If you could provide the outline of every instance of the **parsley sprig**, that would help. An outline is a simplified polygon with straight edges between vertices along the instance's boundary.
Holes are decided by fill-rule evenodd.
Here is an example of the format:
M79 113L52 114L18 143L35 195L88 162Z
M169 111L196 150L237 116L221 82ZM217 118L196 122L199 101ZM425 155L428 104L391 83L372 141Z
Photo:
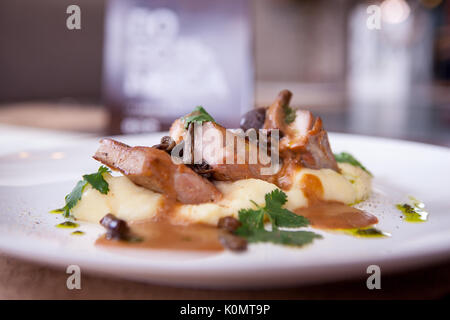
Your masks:
M287 105L285 105L284 104L283 109L285 116L285 121L288 125L289 124L295 121L296 116L296 112L294 109Z
M281 228L297 228L309 226L309 221L304 217L296 214L282 207L287 201L287 195L279 189L276 189L265 195L265 207L259 206L253 202L257 209L241 209L239 212L239 219L242 225L234 233L245 238L250 242L270 242L278 244L292 245L297 246L302 246L322 237L318 234L308 231L286 231L278 229ZM272 227L271 231L266 230L264 226L264 220L267 217L271 223Z
M334 154L334 156L337 162L346 163L348 163L354 166L360 167L362 169L372 176L372 173L368 170L354 157L350 154L346 152L342 152L338 154Z
M201 106L197 106L191 114L190 116L187 116L183 118L185 123L184 124L185 129L187 129L191 123L192 123L215 122L214 118Z
M51 213L62 213L65 218L70 217L70 212L72 208L76 205L81 198L84 190L89 183L93 188L97 190L103 194L107 194L109 191L109 186L105 179L104 180L103 174L110 171L107 167L101 165L97 172L95 173L84 175L82 180L78 181L76 185L73 189L65 198L65 207L51 211Z

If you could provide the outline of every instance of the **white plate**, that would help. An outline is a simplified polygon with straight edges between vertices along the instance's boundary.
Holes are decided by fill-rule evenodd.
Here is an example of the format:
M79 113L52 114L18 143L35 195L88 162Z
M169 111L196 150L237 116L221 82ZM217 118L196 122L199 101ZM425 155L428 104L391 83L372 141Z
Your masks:
M23 152L0 157L0 250L9 254L50 265L67 266L71 264L80 265L82 272L87 271L161 284L216 288L273 287L366 276L367 266L374 264L380 266L383 273L432 263L450 257L450 149L402 141L330 133L331 144L335 152L348 151L355 155L375 176L373 197L361 206L379 217L379 228L393 235L389 238L362 239L335 233L316 230L325 237L304 248L292 248L266 244L251 245L247 253L235 254L230 252L208 255L196 253L160 251L106 250L93 245L95 240L103 231L100 226L82 222L80 229L87 233L83 236L69 235L74 230L54 228L56 224L63 221L62 216L47 213L52 209L61 207L65 196L83 174L93 172L98 168L98 163L90 158L97 146L97 140L72 143L58 150ZM409 194L422 200L430 214L427 223L408 223L402 220L394 204L406 201ZM162 134L117 138L132 145L155 145Z

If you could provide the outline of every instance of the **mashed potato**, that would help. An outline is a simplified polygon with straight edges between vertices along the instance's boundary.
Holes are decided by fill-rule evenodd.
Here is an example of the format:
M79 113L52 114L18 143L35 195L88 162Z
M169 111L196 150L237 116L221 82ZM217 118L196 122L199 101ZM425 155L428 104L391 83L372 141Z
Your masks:
M72 213L76 219L94 222L98 222L107 212L127 221L133 221L152 218L157 214L158 209L162 204L163 198L160 194L138 186L124 176L114 177L109 174L103 175L111 188L106 196L89 186L85 188L80 202L72 209ZM173 215L175 222L203 223L216 225L218 220L222 217L231 215L237 217L239 209L255 206L249 201L251 200L260 205L264 205L264 195L278 187L263 180L253 179L246 179L233 182L214 182L216 186L223 194L223 198L218 202L193 205L181 205L176 208ZM302 179L306 173L319 178L323 188L323 200L338 201L348 204L353 204L367 199L371 191L371 176L360 168L346 163L339 163L341 174L329 169L314 170L303 168L295 173L292 188L286 192L288 200L285 208L292 209L308 206L308 201L301 188Z

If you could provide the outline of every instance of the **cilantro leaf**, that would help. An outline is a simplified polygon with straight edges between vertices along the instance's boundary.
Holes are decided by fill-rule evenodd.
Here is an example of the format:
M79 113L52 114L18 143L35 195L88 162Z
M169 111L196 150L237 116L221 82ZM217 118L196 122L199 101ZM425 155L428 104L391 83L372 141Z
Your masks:
M313 232L309 231L294 231L296 232L276 230L271 232L264 230L259 230L252 233L246 237L248 242L252 243L261 242L271 242L277 244L289 245L298 246L302 246L312 242L315 239L321 239L322 236Z
M257 209L241 209L239 212L239 218L241 225L235 232L235 234L245 238L250 242L270 242L278 244L282 244L300 246L311 242L317 238L321 238L321 236L313 232L305 231L287 231L279 230L278 227L303 227L309 225L309 221L304 217L296 214L282 207L287 201L287 195L279 189L276 189L265 195L265 207L258 206L254 203ZM272 231L269 231L264 228L264 220L266 216L272 222Z
M265 196L266 205L279 206L281 207L283 205L287 202L287 195L282 191L278 189L274 189L271 193L267 193Z
M80 180L73 189L65 198L65 205L63 208L63 214L66 218L70 216L70 211L78 202L81 198L84 190L87 184L87 182L83 180Z
M239 212L239 219L241 223L245 226L250 229L264 229L264 211L259 208L255 210L249 209L241 209Z
M368 170L354 157L350 154L346 152L342 152L338 154L334 154L334 156L337 162L344 163L348 163L354 166L360 167L362 169L372 176L372 173Z
M272 228L276 229L277 227L294 228L305 227L309 225L309 220L302 216L296 214L286 209L282 208L272 208L268 213L270 219L272 223Z
M309 225L309 221L304 217L296 214L282 207L287 201L287 195L279 189L275 189L270 193L266 194L265 197L266 204L265 211L272 223L272 228L283 227L304 227Z
M109 186L103 176L104 173L109 172L109 169L103 166L101 166L96 173L85 175L83 176L83 180L78 181L76 185L73 189L65 198L65 205L63 208L57 209L50 211L52 213L62 213L66 218L70 217L70 212L75 206L81 198L84 190L89 183L93 188L97 190L103 194L107 194L109 191Z
M215 122L214 118L201 106L197 106L191 114L191 115L187 116L183 118L185 123L184 126L186 130L192 122L193 123L214 122Z
M87 182L94 188L103 194L107 194L109 191L109 186L103 176L103 173L109 172L108 168L104 166L101 166L96 173L85 175L84 174L83 179Z

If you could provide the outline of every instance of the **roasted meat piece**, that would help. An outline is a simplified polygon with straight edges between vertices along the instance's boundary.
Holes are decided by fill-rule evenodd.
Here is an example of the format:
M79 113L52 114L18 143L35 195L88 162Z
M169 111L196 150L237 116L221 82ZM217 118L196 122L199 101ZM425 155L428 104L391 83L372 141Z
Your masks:
M187 152L191 152L191 161L195 163L195 144L200 142L201 148L198 161L208 165L208 172L213 180L226 181L233 181L251 178L261 179L271 181L275 178L270 175L264 174L263 168L269 169L271 165L269 156L263 164L258 156L259 153L257 141L251 141L243 137L228 131L228 136L225 128L214 122L204 122L200 132L194 132L190 126L189 130L182 130L184 127L183 121L179 119L173 125L171 131L173 140L183 143L189 140L190 144L184 146L183 153ZM251 152L254 156L250 162ZM231 140L234 140L233 144Z
M163 194L170 198L176 199L181 202L188 204L195 204L218 200L221 198L221 193L211 182L199 175L185 165L173 163L170 155L165 151L149 147L131 147L127 145L111 139L101 139L100 146L93 157L114 170L118 170L125 175L136 184L146 188Z
M201 146L200 157L197 161L208 166L208 174L213 180L230 181L252 178L261 179L276 184L281 187L289 187L290 173L300 166L315 169L329 168L339 172L339 170L330 147L327 133L324 129L320 118L315 118L310 111L302 110L294 110L289 107L292 94L289 90L282 90L271 106L266 109L261 108L253 110L245 115L241 124L243 129L268 129L268 138L257 134L258 141L245 138L244 144L234 143L234 147L230 147L228 139L232 133L213 121L204 121L199 133L193 124L186 125L185 119L199 113L195 111L175 121L170 130L170 137L179 145L188 143L189 147L182 150L191 154L191 159L188 165L192 165L195 161L194 156L197 146ZM279 149L277 154L268 146L269 152L261 152L272 158L270 164L264 161L258 156L256 161L249 161L252 148L259 154L260 142L263 138L269 145L269 136L275 134L274 128L279 130ZM268 169L277 157L279 162L270 170L264 172L260 169ZM243 159L242 152L246 153Z
M279 94L277 98L271 106L267 109L264 127L266 129L279 129L283 137L280 140L280 155L287 157L291 157L298 160L300 164L307 168L316 169L328 168L339 172L339 170L330 146L327 133L323 127L322 121L320 117L314 117L311 112L304 110L293 110L289 108L289 103L292 96L291 92L287 90L283 90ZM291 122L287 123L287 117L291 117Z

